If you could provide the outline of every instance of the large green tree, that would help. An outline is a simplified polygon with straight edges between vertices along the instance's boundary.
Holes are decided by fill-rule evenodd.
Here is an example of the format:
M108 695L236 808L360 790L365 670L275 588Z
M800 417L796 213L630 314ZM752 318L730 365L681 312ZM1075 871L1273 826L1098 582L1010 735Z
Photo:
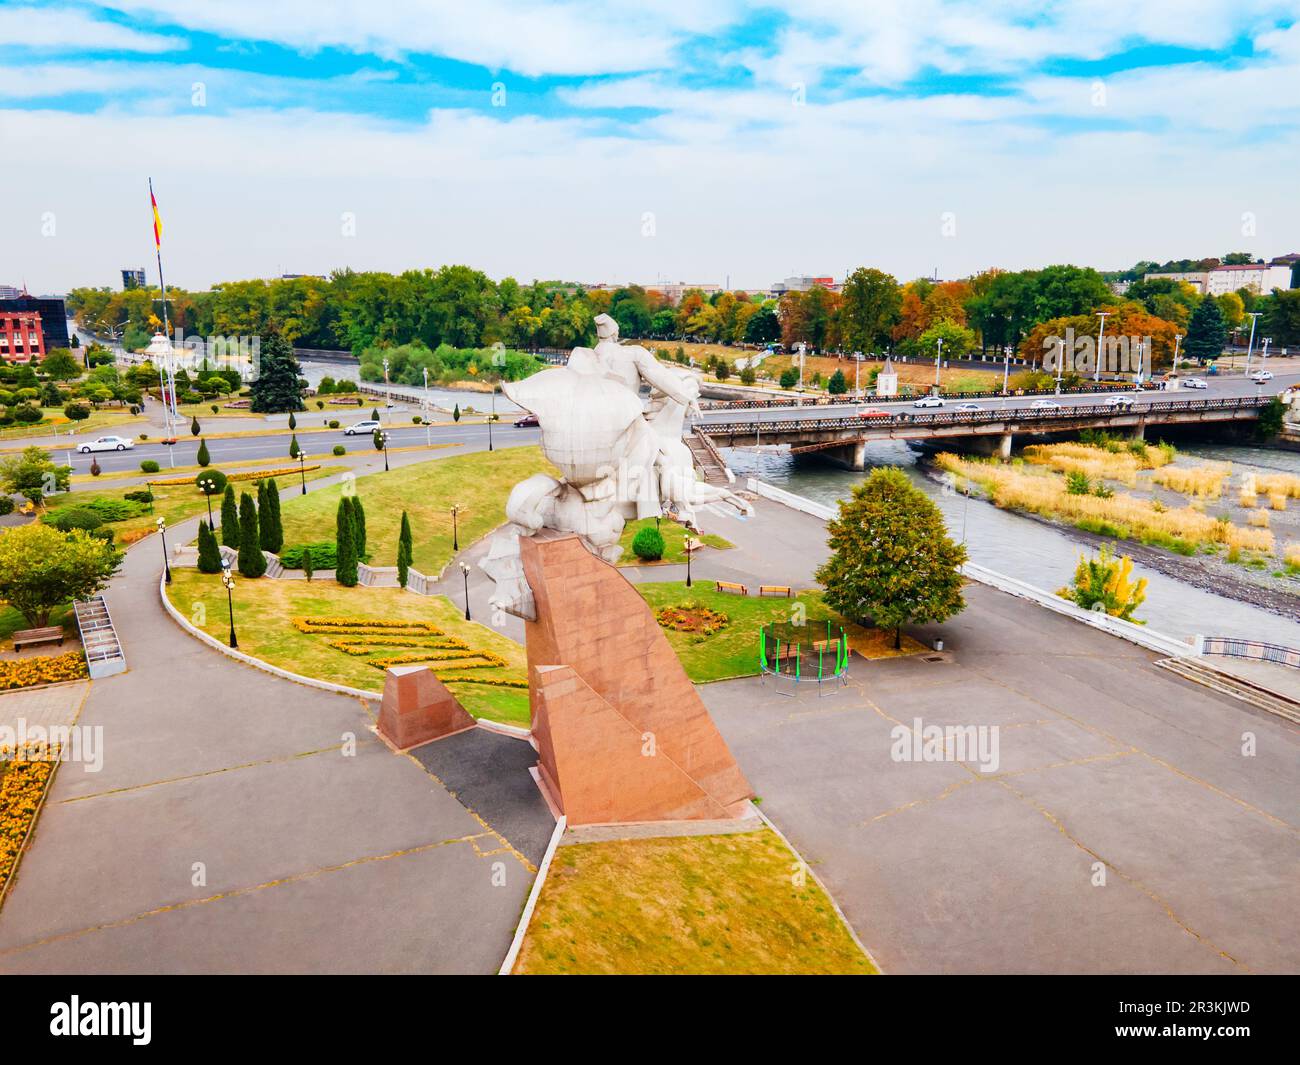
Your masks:
M852 620L872 620L878 627L895 630L895 647L900 647L902 625L943 621L964 608L960 567L966 558L966 549L949 538L939 508L896 467L879 468L855 488L852 497L841 502L839 516L828 524L831 556L815 575L825 588L825 603Z
M902 299L900 286L894 277L877 269L859 267L846 278L842 288L840 313L840 332L843 344L847 349L865 352L876 350L888 344L891 330L898 320Z
M1222 354L1227 335L1227 330L1219 304L1214 298L1204 298L1193 311L1183 343L1182 350L1188 357L1203 360L1216 359Z
M69 491L71 467L53 463L47 450L31 445L17 455L0 459L0 484L6 492L20 494L38 506L47 495Z
M41 522L11 529L0 535L0 599L17 610L31 627L47 626L52 610L59 605L96 594L105 586L120 564L122 556L109 542L79 529L61 531Z
M291 345L278 330L271 330L262 338L257 368L257 375L251 386L251 411L261 413L273 413L304 410L299 379L301 370Z

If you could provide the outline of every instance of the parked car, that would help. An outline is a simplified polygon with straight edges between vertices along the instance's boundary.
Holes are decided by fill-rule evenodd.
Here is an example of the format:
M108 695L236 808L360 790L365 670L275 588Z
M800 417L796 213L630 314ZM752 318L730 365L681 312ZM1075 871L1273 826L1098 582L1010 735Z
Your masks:
M928 395L920 398L914 402L913 406L917 408L941 408L945 406L945 402L942 397L932 395Z
M967 402L958 405L955 409L960 412L978 412L984 409L978 405L978 404Z
M1251 380L1256 383L1262 384L1272 379L1273 375L1271 371L1265 370L1260 370L1251 374Z
M1062 405L1057 401L1041 398L1034 401L1031 405L1031 409L1050 410L1058 410L1063 409Z
M119 436L107 435L79 445L77 449L80 454L103 451L122 451L134 448L134 441Z
M1200 378L1194 377L1190 377L1183 380L1182 384L1184 388L1193 389L1208 389L1207 382Z
M520 428L535 427L539 426L539 420L537 414L528 413L513 422L514 427Z
M865 418L887 418L891 416L890 412L881 408L868 407L857 411L858 417Z
M1106 401L1106 406L1117 407L1123 407L1125 408L1133 406L1134 400L1133 396L1122 394L1117 394L1109 397Z
M382 426L379 420L367 419L347 427L343 430L345 435L371 434Z

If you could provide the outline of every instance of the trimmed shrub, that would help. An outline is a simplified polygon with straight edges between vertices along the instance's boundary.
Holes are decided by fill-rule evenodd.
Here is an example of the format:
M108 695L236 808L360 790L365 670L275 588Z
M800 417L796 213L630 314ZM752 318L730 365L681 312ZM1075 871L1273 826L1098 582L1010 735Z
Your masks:
M146 489L125 492L124 499L143 504L151 504L154 500L154 496L152 492Z
M302 550L301 567L308 582L312 580L314 569L315 561L313 557L313 551L309 545Z
M214 532L210 529L205 521L201 521L199 526L198 541L198 554L197 567L200 572L207 574L214 574L221 571L221 555L217 539Z
M335 567L337 559L335 542L330 541L285 546L279 555L282 565L287 569L305 569L306 556L310 554L313 568L330 569Z
M62 508L46 519L46 523L63 532L79 529L89 532L95 530L104 524L104 518L96 509L88 505L78 505Z
M160 468L159 464L156 460L146 459L139 464L142 472L151 474L159 472Z
M338 429L341 423L337 420L330 420L328 423L328 427L332 429Z
M211 461L209 452L205 441L201 439L196 458L197 464L203 467L207 467Z
M659 561L663 556L665 545L663 537L658 528L652 525L648 525L637 532L632 543L632 552L643 561Z
M0 516L9 515L15 510L15 503L12 497L7 495L0 495Z
M346 447L341 444L336 444L332 449L332 454L335 456L342 456L346 454Z

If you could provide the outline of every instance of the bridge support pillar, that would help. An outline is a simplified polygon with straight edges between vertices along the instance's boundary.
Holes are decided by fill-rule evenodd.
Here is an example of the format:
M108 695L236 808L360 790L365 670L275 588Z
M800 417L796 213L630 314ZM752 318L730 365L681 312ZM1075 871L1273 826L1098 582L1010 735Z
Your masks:
M1137 440L1145 440L1145 421L1140 421L1132 428L1132 439Z
M1009 433L1005 433L1000 436L998 451L999 458L1004 462L1010 461L1012 452L1012 446L1013 434Z
M828 461L844 468L856 471L863 471L865 467L865 440L847 441L844 445L817 452Z

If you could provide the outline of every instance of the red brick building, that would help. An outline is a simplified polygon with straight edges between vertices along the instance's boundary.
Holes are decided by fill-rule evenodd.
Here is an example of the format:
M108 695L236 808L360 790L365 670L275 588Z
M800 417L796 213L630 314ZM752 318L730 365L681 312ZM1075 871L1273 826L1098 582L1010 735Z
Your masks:
M38 311L22 311L0 310L0 357L10 363L26 363L43 359L45 354L41 315Z

